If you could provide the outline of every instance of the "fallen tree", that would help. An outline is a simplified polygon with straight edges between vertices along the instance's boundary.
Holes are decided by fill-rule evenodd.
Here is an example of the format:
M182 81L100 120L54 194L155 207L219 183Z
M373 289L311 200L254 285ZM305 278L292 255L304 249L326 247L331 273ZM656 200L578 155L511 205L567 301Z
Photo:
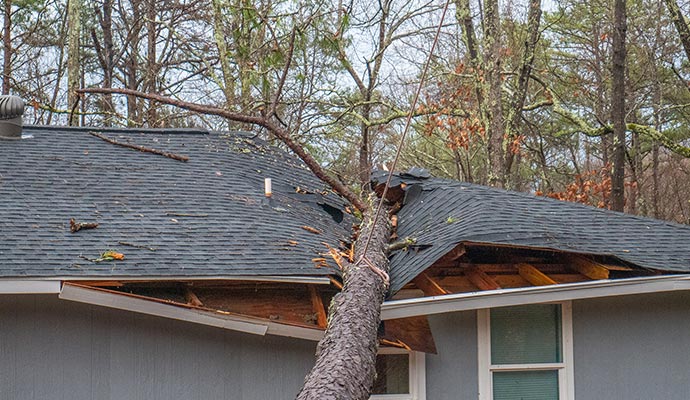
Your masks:
M387 255L391 226L385 204L380 211L374 205L377 198L373 195L366 201L358 196L342 183L328 174L311 155L280 126L274 122L272 112L262 116L246 115L211 106L183 101L159 95L128 89L104 88L89 88L77 90L82 95L87 93L108 94L119 94L147 99L199 113L219 116L235 122L249 123L263 128L280 140L300 158L314 174L360 211L363 216L358 235L354 243L354 257L352 261L342 260L344 282L340 293L335 296L329 308L327 328L323 339L319 342L316 363L305 379L304 385L297 398L301 400L312 399L344 399L363 400L368 398L375 376L375 364L378 345L378 330L380 323L380 311L388 286L388 274L389 264ZM381 217L375 217L378 210Z

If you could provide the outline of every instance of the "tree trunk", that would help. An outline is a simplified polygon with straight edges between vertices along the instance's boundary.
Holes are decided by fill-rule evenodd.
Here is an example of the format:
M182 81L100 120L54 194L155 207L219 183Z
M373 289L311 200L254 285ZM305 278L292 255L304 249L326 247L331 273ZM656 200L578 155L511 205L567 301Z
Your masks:
M612 64L612 109L611 113L614 133L614 143L613 166L611 201L611 209L617 211L624 211L625 147L626 132L625 119L625 90L626 30L626 5L625 0L614 0L614 24Z
M522 111L527 95L529 80L535 56L535 51L539 36L539 30L542 12L541 5L541 0L530 0L529 5L527 29L527 38L525 42L525 47L523 51L522 60L518 77L518 82L517 89L514 94L509 112L507 130L506 135L511 142L516 139L521 125ZM511 169L516 155L513 151L506 151L506 158L504 175L507 177L511 175Z
M74 107L78 99L76 91L80 85L80 37L81 27L80 23L81 9L82 5L80 0L68 0L68 59L67 63L68 75L68 107ZM69 125L78 124L78 120L70 116L69 121Z
M112 10L113 0L104 0L103 9L103 18L101 22L101 26L103 31L103 51L104 65L103 72L104 76L103 81L103 87L111 88L113 83L114 65L114 57L115 57L113 41L112 20ZM116 112L115 110L111 94L108 94L103 97L102 110L108 114L104 120L104 126L111 126L114 120L112 113Z
M486 54L484 58L489 89L487 98L489 115L488 128L488 134L489 184L501 187L505 185L505 172L504 144L505 124L502 101L502 66L499 7L498 0L486 0L485 5L485 50Z
M144 78L144 90L149 93L157 93L157 87L158 69L156 45L157 33L156 20L156 4L157 0L146 0L146 20L147 42L147 49L146 70ZM157 105L154 101L148 101L146 115L147 125L154 128L158 126Z
M139 74L138 70L139 64L139 48L143 17L140 9L142 0L137 0L132 2L132 20L130 28L132 32L130 36L129 49L129 53L125 63L125 85L127 89L138 90L138 80ZM134 126L140 124L139 117L140 102L136 96L127 95L127 112L128 126Z
M235 95L235 88L233 72L231 66L227 40L225 34L225 20L223 12L229 8L224 0L212 0L213 20L213 29L214 41L218 51L220 65L221 69L223 86L222 88L225 98L226 107L230 110L234 109Z
M681 12L680 8L675 0L664 0L664 4L665 3L670 15L673 22L679 35L681 43L685 51L688 61L690 61L690 30L684 17Z
M297 397L298 400L322 400L331 399L364 400L369 398L370 390L375 378L375 363L378 344L377 334L380 323L380 311L387 289L381 277L370 268L365 260L357 264L347 263L344 267L344 285L342 291L334 297L329 308L329 319L325 335L318 345L316 364L307 376L303 387ZM387 273L389 265L387 250L390 232L390 226L387 210L382 210L381 215L375 226L372 221L375 207L371 206L365 216L360 235L355 244L355 260L360 260L364 256L374 265ZM371 241L366 253L363 254L364 243L370 235Z
M11 31L12 1L10 0L5 0L4 9L3 39L3 57L4 55L3 66L2 94L7 96L10 92L11 79L11 60L12 54Z

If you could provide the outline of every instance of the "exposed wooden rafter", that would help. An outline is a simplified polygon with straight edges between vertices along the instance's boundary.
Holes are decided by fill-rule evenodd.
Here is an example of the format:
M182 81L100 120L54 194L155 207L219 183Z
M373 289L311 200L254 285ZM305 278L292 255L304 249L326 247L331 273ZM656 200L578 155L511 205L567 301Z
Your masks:
M313 308L316 315L316 322L319 327L325 329L327 325L327 316L323 301L318 291L314 285L309 285L309 290Z
M481 290L496 290L502 288L497 282L478 267L470 267L465 270L465 274L470 281Z
M572 263L571 265L573 269L586 276L594 280L605 279L609 279L609 269L604 265L587 258L580 256L572 256L570 258Z
M199 298L197 296L190 288L186 288L184 294L185 300L187 304L192 306L199 307L203 306L203 304Z
M451 293L442 287L430 276L425 272L423 272L415 278L413 282L416 286L424 292L425 296L434 296L450 294Z
M557 282L552 279L548 276L537 269L537 268L530 264L525 263L517 264L518 272L520 276L532 284L536 286L551 285L557 284Z

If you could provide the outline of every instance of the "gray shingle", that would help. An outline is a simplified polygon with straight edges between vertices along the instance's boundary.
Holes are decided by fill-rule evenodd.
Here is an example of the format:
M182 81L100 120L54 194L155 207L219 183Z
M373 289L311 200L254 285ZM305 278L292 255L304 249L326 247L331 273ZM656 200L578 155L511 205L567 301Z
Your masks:
M101 133L116 140L190 156L186 163L113 145L90 135L86 129L46 127L26 127L24 133L34 137L16 141L0 141L0 277L101 276L191 277L244 275L325 276L338 273L332 268L315 268L311 260L327 250L323 242L337 247L340 240L348 240L351 220L347 214L339 224L324 208L343 210L343 202L308 171L299 160L250 136L240 133L207 133L173 130L114 130ZM95 259L108 248L125 254L125 261L92 263L79 256ZM79 222L99 222L98 229L69 233L70 217ZM274 195L269 204L263 194L264 177L272 178ZM302 229L303 224L324 232L318 235ZM119 242L154 248L155 251L123 245ZM297 186L315 194L296 194Z
M642 267L675 272L690 272L690 226L650 219L532 195L454 181L400 174L392 181L393 187L405 181L410 187L420 185L422 189L420 194L406 203L398 214L398 236L416 238L419 249L398 252L391 258L391 292L394 293L458 244L464 242L476 242L551 249L579 253L609 255ZM382 182L385 178L379 172L373 180Z

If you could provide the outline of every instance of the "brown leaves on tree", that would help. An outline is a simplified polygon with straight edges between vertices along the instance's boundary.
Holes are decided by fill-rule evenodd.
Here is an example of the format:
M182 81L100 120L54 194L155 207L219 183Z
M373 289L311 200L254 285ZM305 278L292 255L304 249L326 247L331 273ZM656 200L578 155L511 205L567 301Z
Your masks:
M540 196L544 196L564 201L574 202L591 205L601 208L607 208L611 191L611 178L608 165L598 170L588 171L575 176L575 181L567 185L565 191L545 193L538 191L535 193Z

